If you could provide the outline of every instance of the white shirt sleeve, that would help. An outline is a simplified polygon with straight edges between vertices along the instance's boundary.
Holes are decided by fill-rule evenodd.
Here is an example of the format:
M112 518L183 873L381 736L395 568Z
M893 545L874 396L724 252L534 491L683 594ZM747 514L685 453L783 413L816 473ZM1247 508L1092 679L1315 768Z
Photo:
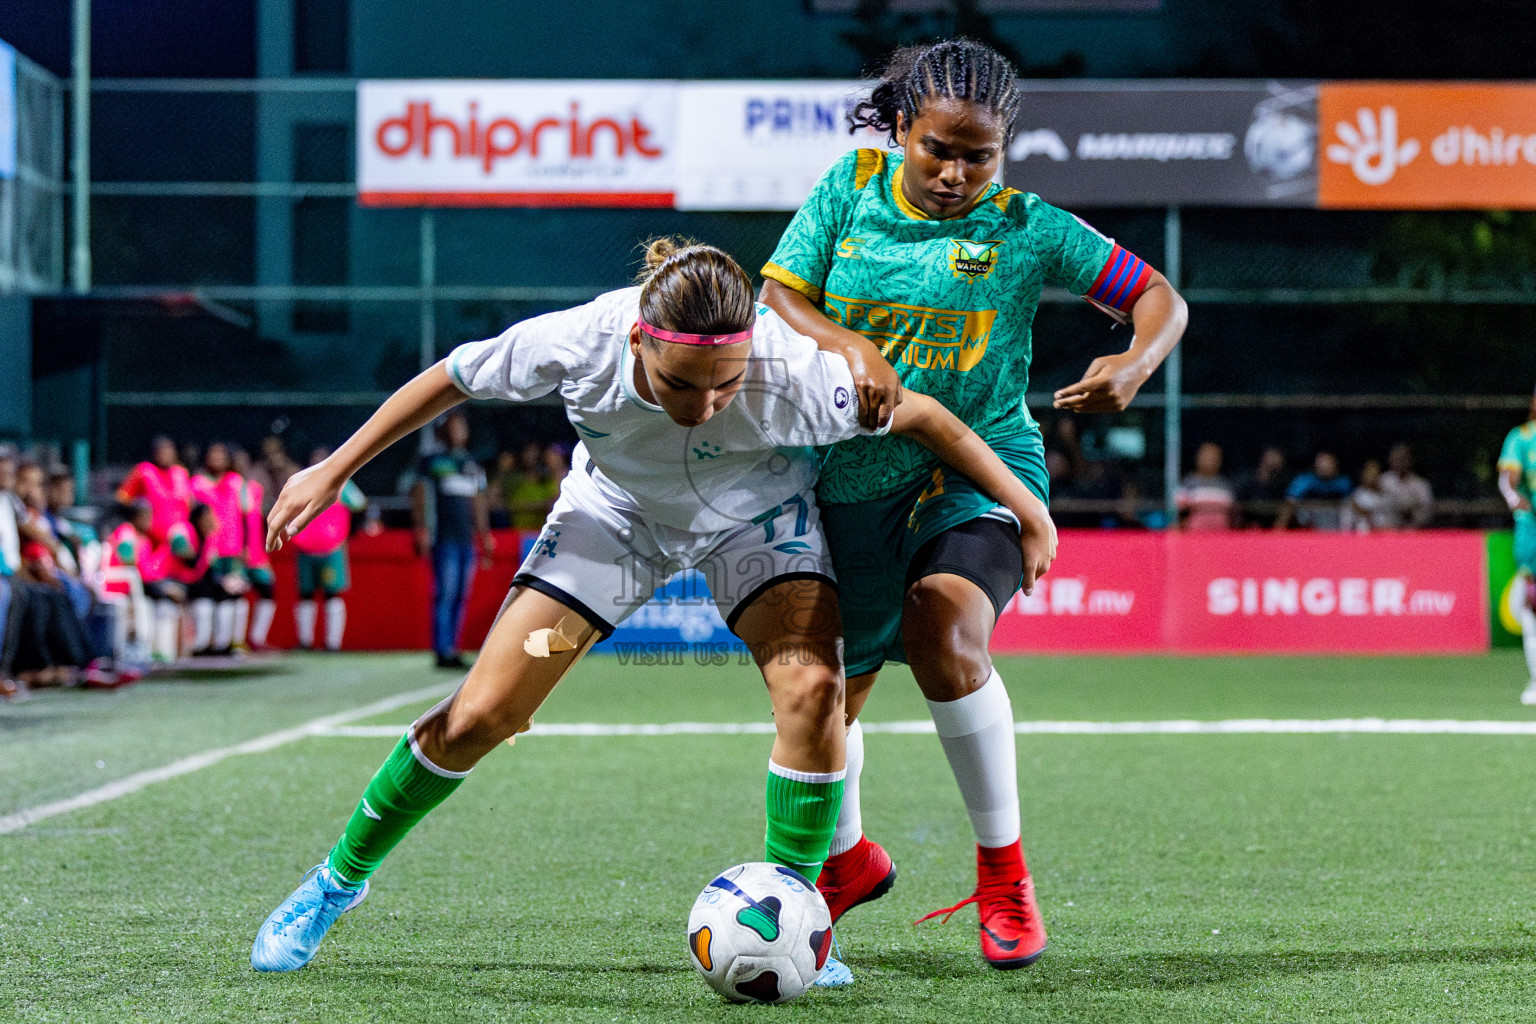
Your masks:
M514 324L496 338L459 345L447 358L447 370L454 384L467 395L476 399L498 399L520 402L544 396L555 390L566 377L572 357L572 343L587 326L577 315L583 307L577 309L551 313Z
M818 350L813 339L798 334L766 307L759 308L757 333L765 343L753 347L760 355L767 414L761 424L773 444L795 447L829 445L861 435L883 435L890 430L890 421L875 431L866 430L858 423L859 405L851 368L842 356Z

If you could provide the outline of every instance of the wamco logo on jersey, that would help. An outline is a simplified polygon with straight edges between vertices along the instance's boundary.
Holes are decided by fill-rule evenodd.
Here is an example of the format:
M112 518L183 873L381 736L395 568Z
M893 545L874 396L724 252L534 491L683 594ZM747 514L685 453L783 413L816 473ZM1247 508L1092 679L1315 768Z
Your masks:
M964 239L952 239L948 254L949 264L956 277L963 277L970 280L975 280L989 276L997 263L1002 240L975 241Z
M874 303L826 293L823 307L834 321L867 337L878 345L886 359L920 368L950 369L968 373L985 355L997 310L959 311L892 303Z

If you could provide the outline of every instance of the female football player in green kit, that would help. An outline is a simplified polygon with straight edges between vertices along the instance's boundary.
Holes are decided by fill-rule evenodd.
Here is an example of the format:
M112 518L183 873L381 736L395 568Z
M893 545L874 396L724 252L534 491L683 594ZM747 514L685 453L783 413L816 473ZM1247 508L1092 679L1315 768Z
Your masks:
M849 359L859 387L862 415L877 423L898 404L903 388L935 397L977 432L1036 495L1048 497L1041 433L1024 405L1031 355L1031 326L1044 285L1066 287L1135 329L1127 351L1094 359L1081 381L1055 393L1055 407L1077 413L1122 410L1182 336L1187 307L1162 275L1078 219L1036 197L993 183L1013 130L1020 97L1013 67L991 48L965 40L897 51L872 94L850 117L851 124L888 132L897 153L862 148L831 166L789 226L764 271L763 300L799 331ZM848 775L836 837L819 883L836 920L851 907L883 895L895 878L891 858L861 833L858 780L863 745L856 717L884 661L906 661L923 691L976 832L978 869L977 902L983 955L994 968L1026 967L1044 953L1046 938L1022 851L1012 710L1006 690L987 653L995 620L1021 583L1028 592L1037 573L1023 561L1019 522L924 449L900 437L859 437L826 451L817 494L841 588L848 683Z

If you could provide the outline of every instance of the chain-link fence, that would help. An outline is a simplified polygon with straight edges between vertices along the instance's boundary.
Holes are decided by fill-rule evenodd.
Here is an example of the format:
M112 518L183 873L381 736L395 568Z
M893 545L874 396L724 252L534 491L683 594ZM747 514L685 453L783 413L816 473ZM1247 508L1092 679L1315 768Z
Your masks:
M405 209L358 207L354 171L355 83L342 78L235 80L98 80L93 87L91 244L100 317L92 440L110 461L133 458L156 430L242 438L276 426L331 443L384 395L462 341L493 335L517 319L578 302L631 279L645 238L678 233L720 245L753 270L770 256L789 214L605 209ZM1049 407L1049 391L1077 378L1092 358L1123 347L1128 338L1071 295L1050 290L1036 323L1030 403L1052 437L1065 430L1089 460L1113 464L1093 482L1061 480L1057 492L1091 519L1101 503L1138 499L1146 509L1166 505L1170 483L1201 441L1221 442L1236 476L1269 444L1287 449L1298 472L1320 448L1335 452L1350 470L1406 440L1441 493L1458 499L1446 522L1469 522L1499 514L1491 487L1493 450L1504 430L1521 418L1536 362L1536 215L1487 213L1403 214L1302 210L1100 209L1075 211L1156 265L1179 268L1179 286L1193 306L1181 386L1168 391L1159 372L1128 413L1062 426ZM46 281L57 288L63 253L60 209L55 204L37 226ZM548 421L499 411L484 418L484 437L561 429L556 410ZM49 410L66 408L62 385L39 400L38 434L63 437ZM62 124L62 97L56 85L34 97ZM61 178L62 129L53 135L47 181Z

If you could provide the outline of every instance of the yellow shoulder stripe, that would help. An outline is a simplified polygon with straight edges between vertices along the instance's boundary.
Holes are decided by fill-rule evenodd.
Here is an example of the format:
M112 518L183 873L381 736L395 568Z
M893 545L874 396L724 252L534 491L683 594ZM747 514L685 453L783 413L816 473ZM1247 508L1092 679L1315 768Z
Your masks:
M1023 194L1018 190L1005 187L987 201L996 205L999 210L1006 213L1009 205L1013 197Z
M761 270L762 277L774 280L796 291L805 296L813 302L820 303L823 293L821 288L812 284L794 273L773 262L769 262Z
M879 174L885 165L886 155L883 151L872 149L861 149L857 150L854 186L855 191L862 190L875 175Z

